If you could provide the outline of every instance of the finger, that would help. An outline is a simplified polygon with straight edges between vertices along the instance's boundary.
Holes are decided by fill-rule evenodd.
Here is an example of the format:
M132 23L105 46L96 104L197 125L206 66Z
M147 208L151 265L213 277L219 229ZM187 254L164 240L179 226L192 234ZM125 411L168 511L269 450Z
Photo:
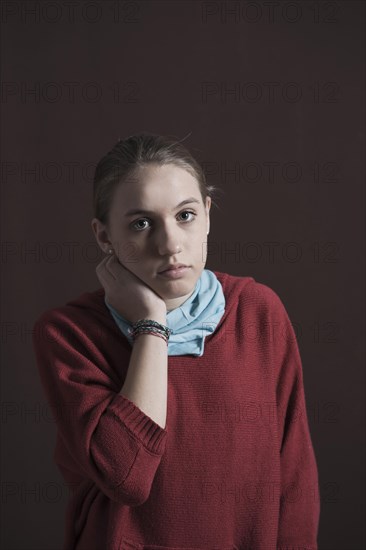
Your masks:
M96 269L96 273L98 278L103 285L103 286L107 285L111 283L115 280L114 276L108 268L108 263L110 263L111 258L109 257L105 257L100 263L97 267Z
M109 258L108 256L105 256L98 265L97 264L96 270L102 269L104 265Z
M115 263L114 261L113 265L113 269L118 271L119 270L127 271L131 273L132 273L130 269L123 263L121 261L117 256L114 256Z
M108 273L109 277L116 281L117 277L113 271L115 267L116 261L116 257L111 255L112 256L107 257L107 260L104 267L105 267L105 272Z

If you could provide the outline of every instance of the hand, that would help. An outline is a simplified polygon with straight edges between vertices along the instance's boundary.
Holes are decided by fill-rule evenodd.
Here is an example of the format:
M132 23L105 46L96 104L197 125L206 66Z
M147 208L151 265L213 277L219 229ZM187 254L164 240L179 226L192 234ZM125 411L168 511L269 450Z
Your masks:
M127 320L132 323L143 318L151 318L160 322L166 319L166 315L167 311L165 302L159 295L138 277L119 262L118 258L114 255L105 257L96 268L96 274L105 291L106 298L109 304L114 308Z

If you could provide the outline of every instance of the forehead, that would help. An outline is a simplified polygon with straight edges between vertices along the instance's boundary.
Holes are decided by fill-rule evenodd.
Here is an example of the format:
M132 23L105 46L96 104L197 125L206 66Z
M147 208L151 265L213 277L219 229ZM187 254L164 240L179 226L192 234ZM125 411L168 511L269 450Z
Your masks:
M196 198L202 202L200 190L197 180L186 170L173 164L169 164L161 166L154 164L142 166L130 177L118 186L114 198L113 202L123 206L125 210L132 207L146 206L152 209L165 205L169 208L174 206L181 201L191 196Z

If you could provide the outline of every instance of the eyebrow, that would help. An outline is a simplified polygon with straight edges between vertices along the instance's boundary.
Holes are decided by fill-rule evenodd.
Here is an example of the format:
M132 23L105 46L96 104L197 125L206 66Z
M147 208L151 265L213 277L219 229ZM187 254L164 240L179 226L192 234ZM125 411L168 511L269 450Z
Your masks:
M154 212L153 211L138 209L128 210L124 215L126 216L130 216L138 214L154 214ZM186 199L181 202L175 207L174 206L173 211L176 210L185 204L194 203L200 204L200 201L193 197L189 197L191 198Z

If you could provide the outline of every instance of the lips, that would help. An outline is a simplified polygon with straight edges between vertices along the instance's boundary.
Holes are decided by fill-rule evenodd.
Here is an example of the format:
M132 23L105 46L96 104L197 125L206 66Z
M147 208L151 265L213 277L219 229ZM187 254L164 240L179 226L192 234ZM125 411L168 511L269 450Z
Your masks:
M163 270L159 271L159 273L164 273L162 272L174 270L184 267L189 267L184 264L179 263L177 264L170 265L164 268Z

